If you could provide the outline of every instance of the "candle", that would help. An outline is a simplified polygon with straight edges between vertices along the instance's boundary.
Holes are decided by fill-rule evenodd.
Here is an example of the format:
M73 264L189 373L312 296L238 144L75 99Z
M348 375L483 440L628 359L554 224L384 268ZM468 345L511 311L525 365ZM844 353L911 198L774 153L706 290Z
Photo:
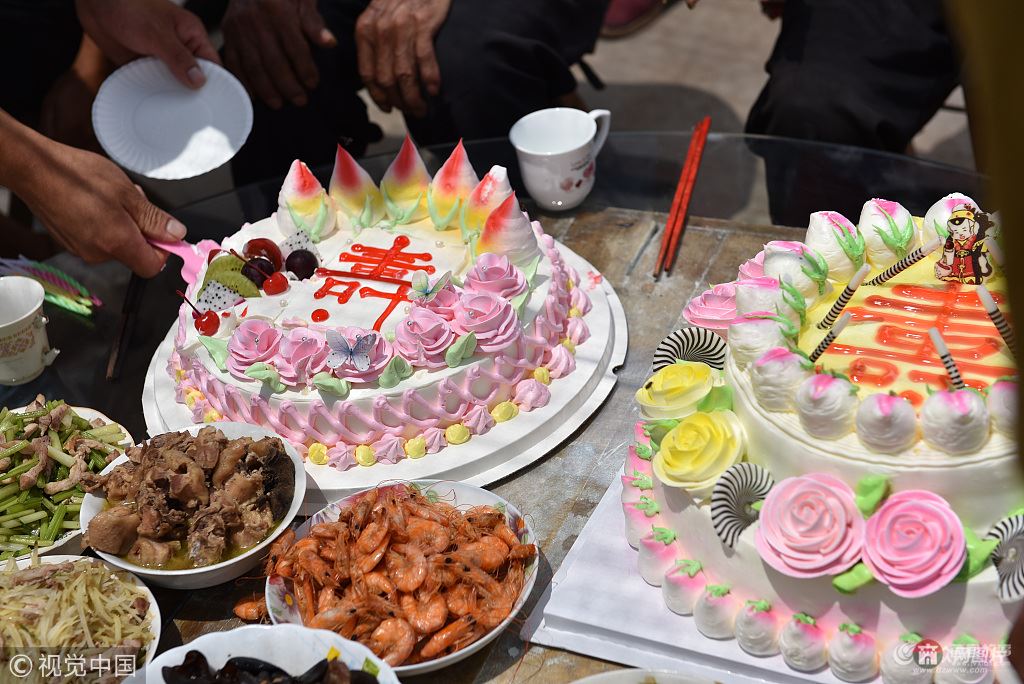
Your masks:
M854 294L857 289L863 282L870 270L869 264L864 264L854 275L831 308L817 325L819 329L826 329L830 327L846 306Z
M978 285L977 290L977 294L988 315L999 332L1011 353L1016 357L1017 353L1014 332L999 309L990 293L984 285Z
M929 329L929 335L934 346L946 370L953 388L957 390L965 389L965 384L957 366L941 334L938 329L933 327Z
M809 359L813 364L822 355L835 339L842 331L850 320L853 314L848 313L844 313L838 320L825 336L809 357Z
M880 285L892 278L922 259L938 248L941 243L940 239L936 238L918 248L871 280L867 284L871 286L875 286Z

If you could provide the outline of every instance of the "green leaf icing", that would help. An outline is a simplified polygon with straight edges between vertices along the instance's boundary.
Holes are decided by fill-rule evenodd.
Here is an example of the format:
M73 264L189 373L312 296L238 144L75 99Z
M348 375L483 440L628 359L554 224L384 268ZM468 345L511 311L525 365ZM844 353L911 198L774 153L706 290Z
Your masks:
M759 315L752 318L771 320L778 324L781 332L785 338L792 340L796 340L799 333L799 328L787 317L776 315Z
M713 387L697 405L697 410L701 412L708 413L716 411L731 411L733 408L733 391L731 386L727 385Z
M523 311L527 301L532 293L532 290L528 287L524 292L509 300L516 312L517 316L521 319L523 316Z
M963 524L963 530L966 542L967 558L954 581L966 581L980 573L986 566L991 555L999 543L999 539L980 539L971 527Z
M675 419L661 419L647 422L644 426L644 433L651 439L653 451L660 449L660 443L666 434L677 426L680 421Z
M541 256L538 256L533 259L522 272L527 283L532 288L541 260Z
M948 230L945 225L941 224L938 220L933 219L933 228L938 237L944 240L948 238L949 234Z
M286 201L286 207L292 220L297 227L307 233L313 242L317 243L322 239L325 226L329 217L326 199L322 197L318 211L311 224L307 224L298 213L297 214L290 203Z
M409 363L403 358L399 356L393 356L378 379L378 384L380 388L388 389L397 386L401 381L410 377L413 373L413 369Z
M247 369L244 374L249 377L262 382L271 389L274 393L280 393L285 391L286 387L280 380L279 373L276 368L265 363L260 362L253 364Z
M341 398L347 397L350 391L350 384L345 380L337 378L327 372L321 372L314 375L312 379L313 386L323 393L335 395Z
M864 264L865 258L865 242L863 237L859 232L855 230L851 233L845 229L837 226L838 229L833 231L837 243L843 251L849 260L853 263L855 268L858 269Z
M649 445L637 444L635 447L635 451L638 457L644 460L651 460L654 454L654 452Z
M706 588L707 593L716 598L721 598L729 594L731 590L730 585L718 584L716 585L707 585Z
M643 490L649 490L653 488L653 482L651 477L637 470L634 470L632 475L633 479L631 484L638 489Z
M354 223L361 229L369 227L372 221L373 215L373 202L370 194L368 193L364 199L364 206L358 218L354 219Z
M913 632L908 632L903 634L899 637L902 642L915 644L921 641L923 638L919 633Z
M394 223L398 225L407 224L409 220L418 207L423 196L422 191L414 201L409 204L408 208L403 211L399 207L390 197L386 186L382 184L380 188L388 213L393 219Z
M819 296L825 294L825 287L828 275L828 267L827 263L823 257L812 249L808 247L803 256L804 264L801 269L805 276L806 276L816 284Z
M959 646L972 646L979 645L980 642L977 639L970 635L965 633L956 638L953 642L954 645Z
M763 500L759 500L753 502L749 504L749 508L755 511L759 512L764 504Z
M652 533L653 539L666 545L672 543L678 536L671 530L667 528L652 526Z
M874 226L876 232L885 245L900 259L906 256L909 251L909 245L915 234L913 219L909 217L906 226L900 227L891 216L879 205L879 210L886 217L888 231L879 226Z
M854 623L842 623L839 628L839 630L846 633L851 635L855 635L859 634L863 631L861 627Z
M462 199L457 199L448 214L443 216L439 214L435 205L432 192L428 189L427 196L427 205L429 214L436 230L441 231L447 230L450 224L458 212L462 203Z
M864 477L857 483L855 491L855 502L862 515L866 518L871 516L876 510L888 493L890 485L888 477L881 475L869 475Z
M702 565L700 561L689 559L679 559L675 564L677 569L686 574L691 578L693 578L702 571Z
M226 362L228 355L226 340L205 336L200 336L199 340L207 350L211 358L214 362L219 370L223 371L227 371Z
M449 347L445 354L445 360L447 365L452 368L458 367L462 361L473 356L476 350L477 342L475 334L471 332L458 337L454 343Z
M760 600L750 600L746 601L746 605L752 607L755 611L760 612L767 612L771 610L771 605L769 601L762 599Z
M811 626L816 626L816 619L805 613L801 612L793 615L793 620Z
M874 580L872 573L863 562L859 562L847 571L836 576L832 580L833 587L839 592L843 594L852 594L862 587L868 584Z
M644 512L647 517L652 517L660 512L660 508L655 501L646 496L641 496L640 501L635 504L635 508Z
M783 301L787 306L798 314L801 327L806 323L806 314L807 310L805 298L800 291L793 286L788 280L780 280L780 287L783 293Z

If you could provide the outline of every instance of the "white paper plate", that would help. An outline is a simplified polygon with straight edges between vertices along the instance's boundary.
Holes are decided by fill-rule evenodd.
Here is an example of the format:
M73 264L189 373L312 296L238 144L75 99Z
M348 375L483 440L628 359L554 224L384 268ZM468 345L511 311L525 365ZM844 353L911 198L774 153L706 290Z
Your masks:
M219 167L233 157L245 142L252 127L253 113L251 102L242 84L224 68L206 60L198 60L208 81L199 90L192 90L178 82L167 67L156 58L144 58L125 64L104 81L93 104L92 113L93 125L100 144L111 158L126 169L151 178L170 180L194 177Z

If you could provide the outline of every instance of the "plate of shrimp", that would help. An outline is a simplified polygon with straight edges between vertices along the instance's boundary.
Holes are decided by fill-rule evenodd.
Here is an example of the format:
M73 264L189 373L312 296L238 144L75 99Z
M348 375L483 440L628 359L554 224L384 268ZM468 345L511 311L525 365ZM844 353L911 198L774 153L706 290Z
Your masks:
M298 624L331 631L363 644L394 668L400 678L435 671L471 656L498 636L521 609L536 582L538 562L534 531L516 507L490 491L461 483L445 481L419 481L378 486L328 505L292 533L285 533L271 548L265 567L267 575L265 599L242 600L234 610L243 619L269 618L274 624Z

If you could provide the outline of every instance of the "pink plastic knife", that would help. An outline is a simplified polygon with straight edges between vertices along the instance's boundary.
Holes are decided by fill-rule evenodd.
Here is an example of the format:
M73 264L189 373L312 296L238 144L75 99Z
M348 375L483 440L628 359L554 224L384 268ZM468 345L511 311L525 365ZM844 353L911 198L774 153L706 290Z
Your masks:
M170 243L147 239L150 244L159 249L177 256L183 260L183 265L181 269L181 278L190 285L195 282L200 271L206 263L210 252L214 249L219 249L221 245L211 240L203 240L194 245L184 241Z

